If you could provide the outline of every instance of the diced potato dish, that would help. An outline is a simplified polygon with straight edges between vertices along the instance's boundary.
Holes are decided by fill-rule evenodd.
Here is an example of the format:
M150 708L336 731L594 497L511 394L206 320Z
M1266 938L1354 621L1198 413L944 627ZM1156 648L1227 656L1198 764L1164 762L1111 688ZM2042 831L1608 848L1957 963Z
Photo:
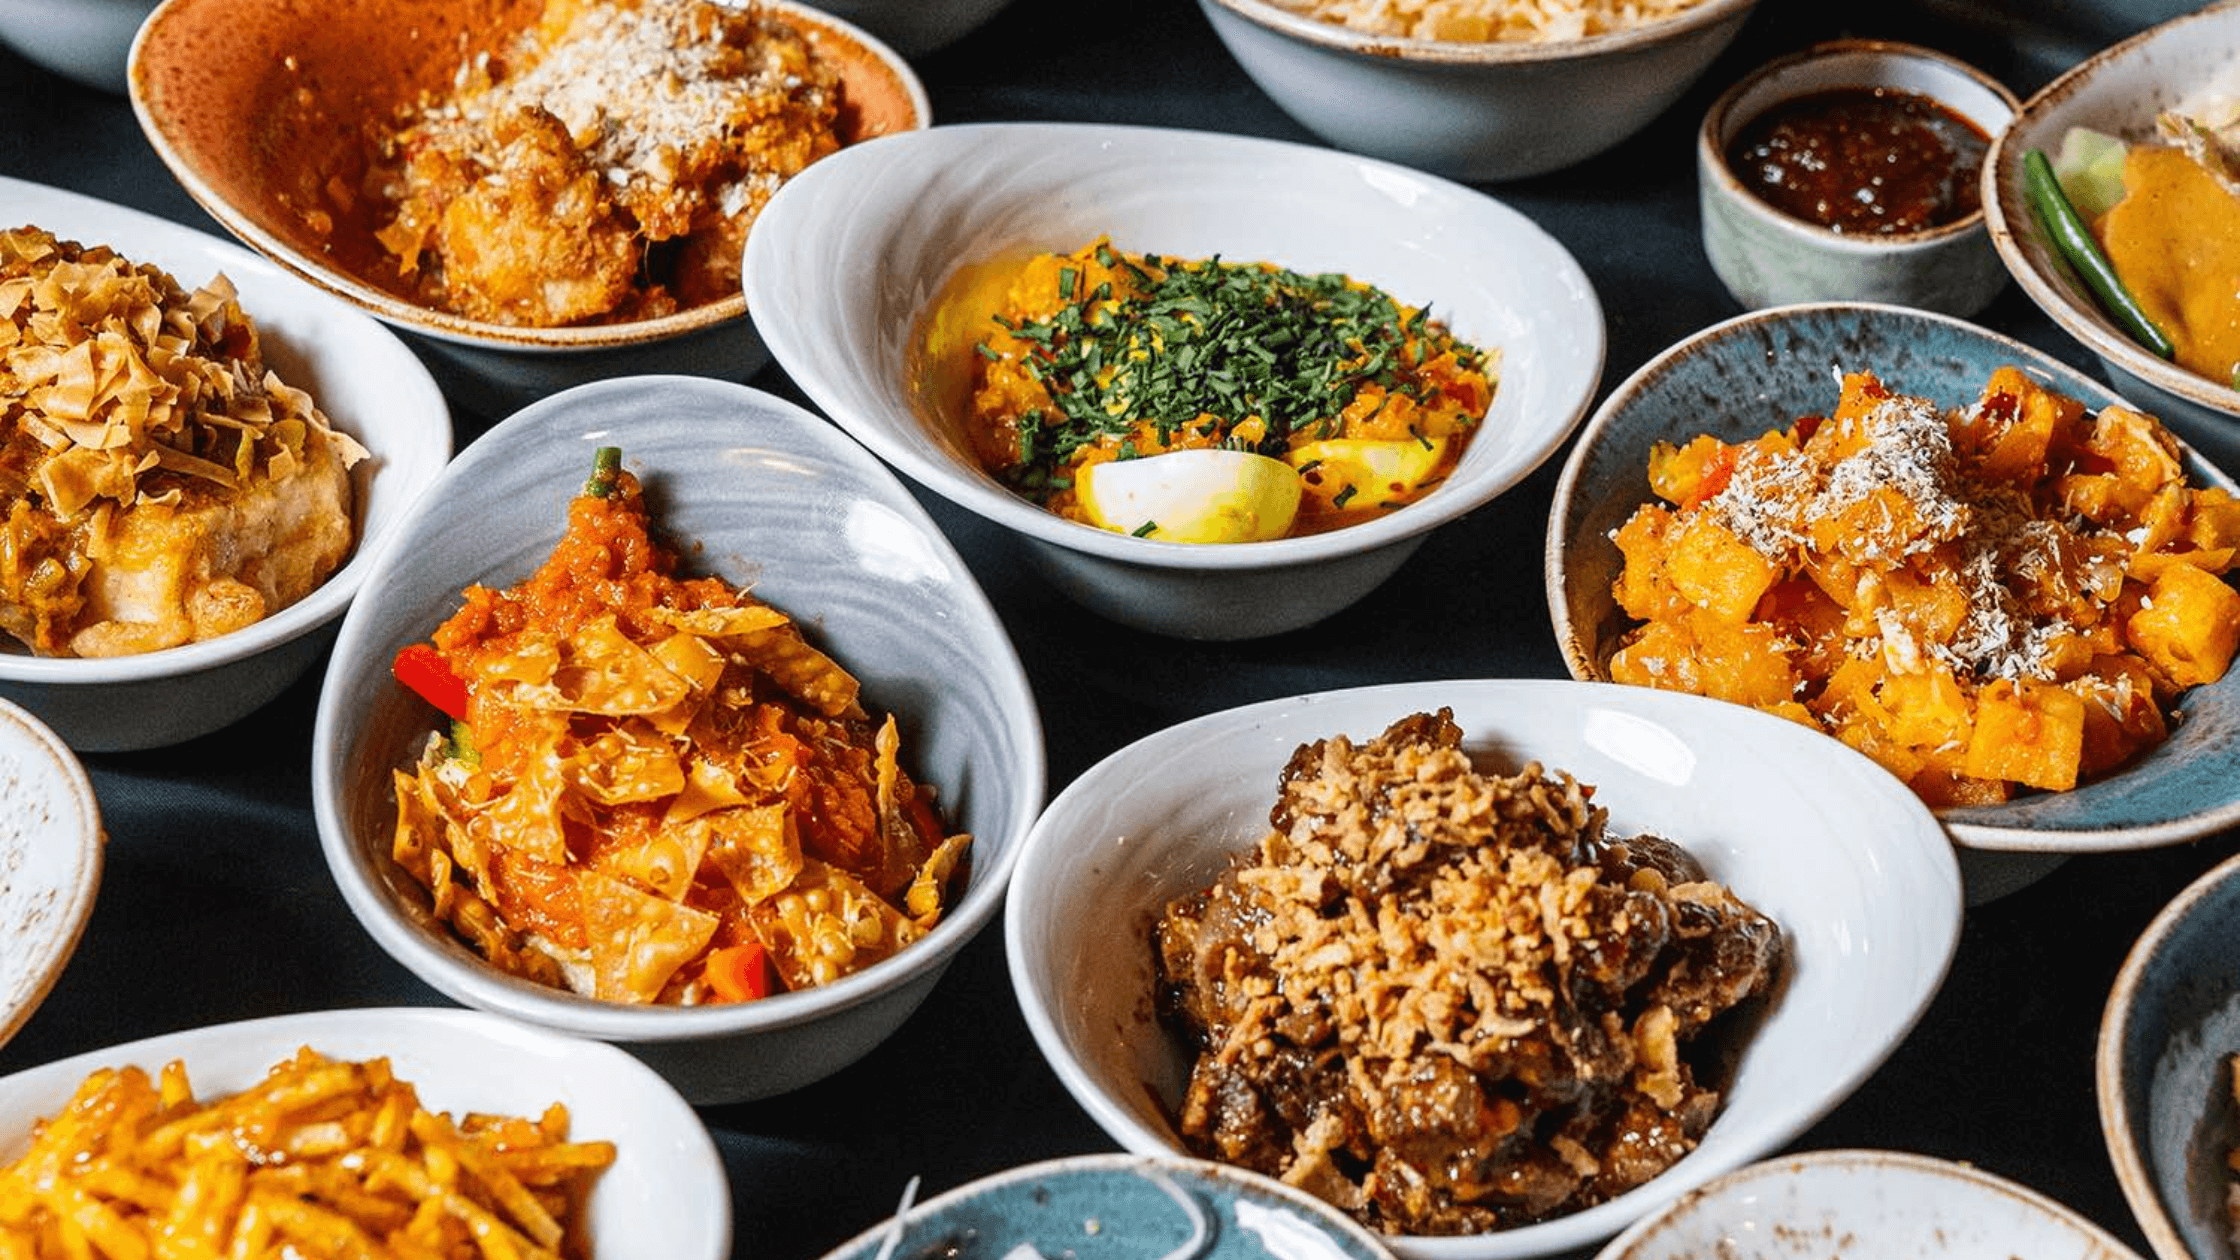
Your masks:
M2173 438L2151 417L2114 405L2095 415L2010 366L1998 369L1975 400L1955 410L1893 392L1870 373L1847 374L1835 411L1738 444L1702 435L1683 445L1660 444L1647 461L1654 494L1612 537L1625 559L1614 598L1636 624L1607 664L1612 679L1703 694L1772 711L1834 734L1903 778L1931 805L2000 802L2025 789L2060 791L2117 768L2166 738L2179 692L2222 678L2240 644L2240 595L2225 579L2240 551L2240 503L2223 490L2189 485Z

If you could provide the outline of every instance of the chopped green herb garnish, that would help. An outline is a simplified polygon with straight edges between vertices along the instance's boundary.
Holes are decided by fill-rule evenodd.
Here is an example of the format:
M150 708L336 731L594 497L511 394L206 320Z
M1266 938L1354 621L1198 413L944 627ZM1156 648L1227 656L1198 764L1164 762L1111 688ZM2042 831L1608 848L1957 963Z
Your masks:
M1332 498L1332 506L1341 509L1354 497L1359 488L1349 482L1339 490Z
M1017 421L1019 460L1002 474L1015 489L1041 500L1062 484L1050 474L1069 463L1083 447L1151 428L1163 449L1180 436L1282 458L1300 433L1327 439L1343 432L1342 411L1369 384L1421 400L1426 392L1412 380L1422 361L1452 348L1464 370L1484 371L1486 355L1461 343L1427 344L1424 312L1404 312L1391 296L1335 273L1311 274L1210 260L1172 263L1153 254L1139 262L1100 244L1095 261L1129 279L1139 292L1115 299L1110 284L1100 283L1085 297L1078 267L1061 268L1057 288L1064 305L1044 318L1002 324L1028 348L1022 368L1049 392L1059 414L1040 417L1036 440L1027 440L1027 420ZM1253 416L1265 427L1250 438L1233 437L1228 428ZM1122 443L1122 459L1140 454L1134 442Z
M1132 531L1132 536L1140 538L1149 536L1158 528L1156 522L1148 520Z

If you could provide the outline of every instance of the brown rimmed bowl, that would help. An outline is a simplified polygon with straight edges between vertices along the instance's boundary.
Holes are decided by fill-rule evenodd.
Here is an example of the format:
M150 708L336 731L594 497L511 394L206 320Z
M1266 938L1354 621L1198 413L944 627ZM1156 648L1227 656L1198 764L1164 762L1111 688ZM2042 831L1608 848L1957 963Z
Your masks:
M520 327L463 318L402 297L367 278L380 250L366 203L341 191L355 188L384 122L402 105L445 83L469 51L499 47L538 17L543 0L165 0L141 28L130 61L130 99L148 140L188 193L228 231L301 277L361 307L406 334L454 398L491 417L573 384L631 373L683 373L744 380L769 360L741 293L655 319L557 328ZM762 0L764 8L807 30L822 53L840 64L844 83L843 136L847 143L928 126L931 109L922 85L903 58L860 28L793 0Z

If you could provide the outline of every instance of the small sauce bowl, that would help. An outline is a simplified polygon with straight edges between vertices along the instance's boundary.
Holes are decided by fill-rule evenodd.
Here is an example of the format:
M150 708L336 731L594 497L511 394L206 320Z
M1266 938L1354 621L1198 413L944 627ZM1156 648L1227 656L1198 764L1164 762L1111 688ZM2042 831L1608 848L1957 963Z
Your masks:
M1930 225L1891 231L1832 226L1774 207L1739 174L1728 156L1738 137L1772 110L1838 94L1879 93L1885 101L1920 98L1977 132L1986 144L2002 130L2020 106L2014 94L1993 78L1966 63L1934 50L1888 41L1844 40L1818 44L1766 64L1731 86L1708 110L1698 134L1697 161L1703 242L1712 267L1734 298L1746 308L1829 300L1867 300L1913 306L1966 318L1982 310L2006 283L2006 273L1990 243L1980 204ZM1965 171L1950 181L1972 197L1974 175Z

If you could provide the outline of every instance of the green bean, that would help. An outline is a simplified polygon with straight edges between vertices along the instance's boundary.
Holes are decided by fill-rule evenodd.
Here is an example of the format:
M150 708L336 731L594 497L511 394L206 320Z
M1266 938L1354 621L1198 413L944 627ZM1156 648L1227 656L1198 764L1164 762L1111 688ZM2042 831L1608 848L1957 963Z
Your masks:
M2160 357L2170 359L2175 354L2172 342L2147 316L2121 280L2060 185L2045 154L2033 148L2024 154L2025 186L2031 201L2053 244L2095 296L2102 310L2129 336Z

